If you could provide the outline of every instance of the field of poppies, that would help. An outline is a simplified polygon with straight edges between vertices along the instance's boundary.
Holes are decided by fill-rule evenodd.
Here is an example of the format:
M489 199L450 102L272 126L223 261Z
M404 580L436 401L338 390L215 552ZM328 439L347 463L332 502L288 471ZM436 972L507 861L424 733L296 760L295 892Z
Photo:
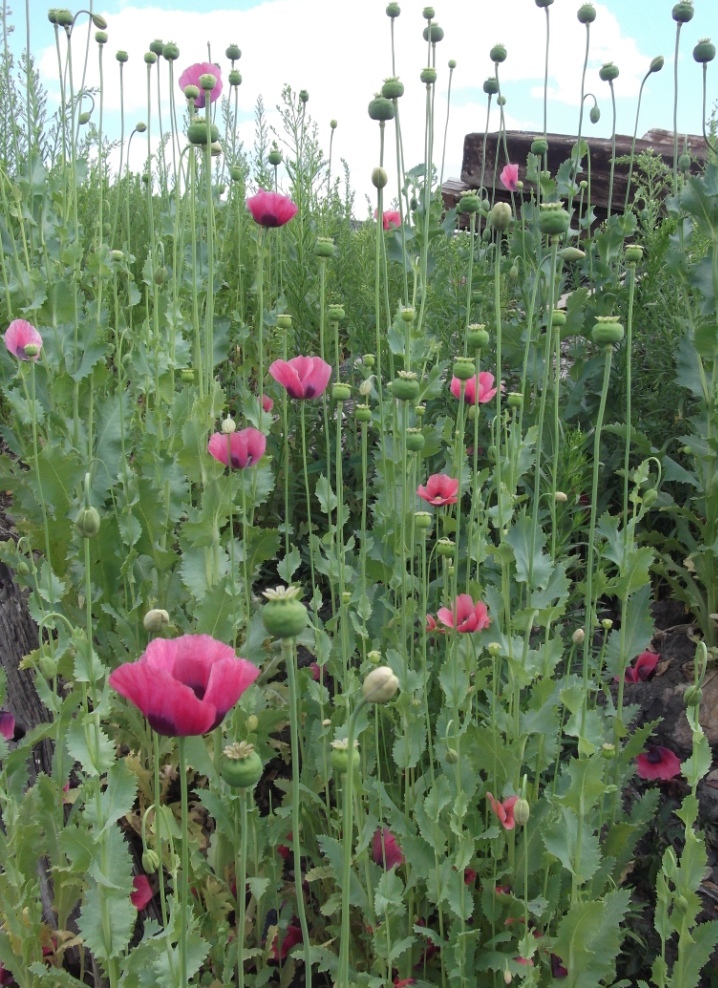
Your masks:
M33 63L14 65L3 7L0 233L4 348L0 358L0 475L12 535L0 547L38 630L37 648L21 659L44 710L37 723L23 723L0 679L0 984L30 988L90 985L120 988L503 986L707 988L717 984L715 729L718 532L718 178L715 124L707 120L703 166L677 146L672 169L652 155L635 156L627 205L597 224L591 196L589 143L582 136L555 175L547 169L548 136L537 134L527 161L508 161L447 210L436 177L442 30L429 6L415 29L427 59L419 81L389 77L368 104L367 140L376 139L375 201L364 219L320 142L306 91L284 90L276 134L258 109L256 146L243 148L236 135L239 48L232 44L217 63L195 63L172 42L152 41L144 58L150 85L170 87L171 113L121 130L119 168L102 127L102 93L74 89L69 40L79 31L93 56L107 59L112 29L100 15L52 8L64 102L52 117ZM411 86L426 98L425 163L384 161L384 138ZM663 655L654 633L655 605L679 600L685 665ZM671 674L681 706L680 731L644 715L642 695ZM484 93L500 103L504 45L494 46ZM706 39L680 69L704 74L716 51ZM148 141L143 172L127 167L129 141ZM694 6L680 1L673 9L677 48ZM577 9L589 50L593 6ZM549 26L551 0L535 0L540 25ZM391 33L401 6L389 2L385 27ZM128 55L116 52L120 82Z

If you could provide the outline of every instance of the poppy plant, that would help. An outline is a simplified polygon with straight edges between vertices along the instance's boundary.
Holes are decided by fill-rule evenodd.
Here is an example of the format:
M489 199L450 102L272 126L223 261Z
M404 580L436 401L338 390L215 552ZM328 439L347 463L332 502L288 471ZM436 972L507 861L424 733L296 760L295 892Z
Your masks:
M269 374L280 384L284 387L290 397L297 399L308 399L318 397L324 392L329 382L332 371L331 365L326 362L319 357L297 356L288 361L276 360L269 366Z
M497 389L494 385L494 375L489 372L480 372L478 375L463 381L456 377L452 378L450 389L452 394L457 398L461 397L463 384L463 400L472 405L489 402L496 394Z
M646 681L654 671L660 658L660 654L648 651L644 651L638 655L630 667L625 670L624 681L630 683L636 683ZM619 680L618 675L614 679Z
M429 477L425 485L420 485L417 490L418 496L435 506L442 506L457 503L457 496L459 485L459 481L444 474L434 474Z
M512 796L507 798L502 801L497 799L488 791L486 797L490 804L492 811L506 831L515 829L514 808L515 804L518 800L518 796Z
M516 164L512 164L508 163L503 169L500 174L500 181L506 189L513 192L518 190L518 182L519 166Z
M206 91L200 86L200 76L208 74L214 75L216 83L209 93L209 102L213 103L218 99L222 91L221 71L219 66L213 63L201 62L190 66L183 71L179 78L179 87L183 92L188 85L195 85L200 91L194 102L197 108L203 108L205 104Z
M143 910L153 898L153 892L148 877L144 875L138 875L133 878L133 883L134 891L130 894L130 899L135 908L139 911Z
M401 215L399 211L384 211L382 215L382 224L385 231L394 228L399 228L401 225ZM374 215L376 219L378 214L375 209Z
M16 726L14 716L8 711L4 710L0 710L0 735L7 740L14 740L15 736Z
M454 628L460 633L469 633L486 629L491 625L486 605L480 601L475 603L469 594L459 594L452 609L446 608L440 608L437 613L438 620L447 627Z
M246 204L254 220L258 225L269 228L273 228L282 226L289 222L297 213L298 207L290 198L275 192L267 191L260 188L256 194L246 200Z
M398 842L388 827L377 828L372 840L372 858L376 864L389 870L404 863L405 858Z
M137 662L123 664L110 674L109 683L119 693L138 707L157 734L179 737L201 735L213 730L223 719L227 712L259 675L259 669L250 662L237 656L233 649L208 635L182 635L174 640L154 639Z
M256 429L250 427L230 434L218 433L213 434L208 443L208 452L217 460L232 469L244 469L250 466L256 466L266 451L266 438L263 433Z
M24 319L16 319L11 322L4 335L4 341L9 352L19 360L37 360L43 343L42 337L35 327ZM26 347L30 347L30 352L26 352Z
M646 751L636 757L637 773L643 780L656 780L667 781L672 779L681 772L681 763L676 754L664 746L649 746Z

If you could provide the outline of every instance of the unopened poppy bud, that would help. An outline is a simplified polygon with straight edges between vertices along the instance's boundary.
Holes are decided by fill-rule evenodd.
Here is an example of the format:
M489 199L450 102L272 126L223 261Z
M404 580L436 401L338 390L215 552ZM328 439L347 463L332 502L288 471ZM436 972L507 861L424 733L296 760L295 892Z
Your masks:
M228 416L221 422L221 429L222 433L226 435L230 435L236 431L236 424L235 420Z
M340 382L333 383L331 395L334 401L342 402L348 400L351 396L351 388L348 384Z
M96 537L100 529L100 517L97 508L91 507L82 509L76 521L76 527L83 538L90 539Z
M508 203L502 202L497 202L492 208L489 214L489 221L492 227L498 231L505 231L508 227L512 219L512 212L511 207Z
M91 117L91 111L83 111L79 116L78 121L81 126L86 125L89 121Z
M156 633L169 626L170 621L169 614L166 610L154 608L150 610L144 615L143 622L144 629L149 632Z
M122 64L127 62L129 57L127 52L123 50L117 51L115 56L117 61Z
M230 167L229 171L231 180L234 182L241 182L243 175L241 167L235 165Z
M337 128L338 124L337 120L335 119L331 119L330 122L330 128L331 130L335 130Z
M380 167L375 167L371 174L372 185L377 189L382 189L388 184L388 175L385 169Z
M658 498L658 493L655 488L651 488L647 490L643 496L643 503L646 508L652 507L656 502Z
M652 73L656 73L662 70L665 64L665 60L663 56L656 56L651 62L648 70Z
M110 251L109 256L112 261L119 263L124 260L124 255L123 251L114 249Z
M177 60L179 57L179 47L174 43L171 42L164 45L162 53L164 59L171 62Z
M241 50L236 44L232 44L227 47L225 53L226 57L232 61L238 60L241 56Z
M144 133L147 129L146 123L142 121L138 121L135 127L135 131L140 134Z
M305 105L308 101L309 97L308 91L304 89L299 91L298 98L301 103Z
M152 65L156 63L157 59L157 55L151 51L147 51L144 55L144 60L147 65Z
M679 169L683 172L687 172L689 170L691 163L691 156L686 152L684 152L679 155L678 160L678 165Z
M497 104L502 107L506 105L506 97L503 95L499 95L497 99ZM523 183L517 182L517 187L522 187Z
M450 59L448 63L448 68L452 71L457 68L457 63L455 59Z
M695 684L693 684L687 688L684 694L684 701L686 706L690 708L700 707L703 697L703 693L701 687Z
M246 724L246 728L248 733L254 733L257 729L259 725L259 721L256 715L252 714L247 717Z
M554 498L556 502L564 503L567 502L568 498L565 492L561 491L555 491Z
M160 864L158 855L153 849L148 848L143 851L141 859L143 869L146 874L151 875L155 873L158 869Z
M189 84L184 87L184 94L186 99L191 100L195 100L199 97L200 93L199 87L193 84Z
M231 69L228 75L228 81L230 86L238 87L242 82L242 76L240 71L236 69Z
M448 764L457 764L459 760L458 752L454 748L448 747L446 753L446 760Z
M515 823L519 826L525 826L529 820L530 814L530 806L528 802L525 798L521 797L514 803L514 817Z
M492 47L489 54L491 60L495 63L501 63L506 59L507 55L506 47L502 44L497 44Z
M558 252L564 261L576 261L584 259L586 255L584 251L573 246L567 246Z
M399 688L399 680L390 667L386 666L380 666L370 672L365 679L361 689L366 702L377 703L385 703L392 699Z
M596 105L590 108L589 117L591 124L597 124L600 119L600 108Z
M416 528L421 531L425 531L431 528L433 520L431 513L424 511L419 511L414 513L414 520Z
M583 643L585 639L585 632L583 628L578 628L573 632L572 637L572 642L577 645L579 645Z
M373 387L373 383L375 379L374 375L370 375L370 376L361 382L358 389L359 393L362 397L367 397L372 394Z

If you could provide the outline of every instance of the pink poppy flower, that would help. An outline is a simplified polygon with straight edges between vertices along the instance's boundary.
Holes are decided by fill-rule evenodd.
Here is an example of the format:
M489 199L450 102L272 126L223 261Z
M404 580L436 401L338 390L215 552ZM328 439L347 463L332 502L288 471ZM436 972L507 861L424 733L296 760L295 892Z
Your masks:
M153 892L148 877L143 874L134 877L133 880L134 891L131 893L130 898L132 903L138 911L143 910L153 898Z
M388 827L377 828L372 840L372 858L376 864L388 871L404 863L405 859L400 846Z
M477 873L474 869L466 868L464 872L464 884L468 886L473 885L477 877Z
M288 361L276 360L269 366L269 373L276 381L284 387L290 397L297 399L308 399L318 397L325 391L331 377L332 369L330 365L319 357L297 356Z
M287 927L283 937L279 931L271 947L272 959L275 961L284 960L292 948L303 941L301 927L297 925L296 917L293 917L293 921Z
M463 383L463 400L470 404L487 403L496 395L497 389L494 385L494 375L489 372L481 372L476 376L462 382L459 378L453 376L450 388L452 394L457 398L461 397Z
M4 335L4 341L9 352L19 360L37 360L43 343L40 333L28 321L21 319L17 319L12 321ZM25 351L26 346L37 347L36 351L29 354Z
M475 603L469 594L458 594L453 609L440 608L437 613L438 620L447 627L454 628L460 633L467 633L484 630L491 625L486 606L481 600Z
M9 970L5 969L1 963L0 965L0 985L4 986L8 986L14 984L14 978L12 974Z
M492 811L506 831L515 829L514 810L514 806L518 799L518 796L512 796L502 801L498 800L488 791L486 796L491 806Z
M672 779L681 772L681 763L677 756L668 748L661 746L649 746L646 751L636 757L637 773L643 780L659 780L666 781Z
M394 988L407 988L407 986L416 984L416 980L412 978L400 979L396 977L393 982Z
M568 970L564 967L561 958L557 955L551 952L550 957L552 977L557 978L563 978L568 976Z
M399 211L384 211L382 215L382 222L384 231L394 228L399 228L401 225L401 215ZM375 209L374 216L376 220L378 213Z
M207 734L222 721L227 712L259 675L259 669L250 662L237 656L233 649L208 635L188 635L171 640L153 639L137 662L124 664L110 674L109 683L119 693L139 708L155 731L161 735L182 737Z
M660 654L648 651L644 651L638 655L630 667L625 670L624 678L624 682L635 683L646 681L654 671L660 658ZM620 679L616 675L615 680Z
M0 735L10 741L15 740L16 724L14 716L8 711L4 710L0 710Z
M264 413L270 413L274 406L274 402L272 398L267 395L262 395L262 405Z
M434 474L429 477L425 485L420 485L417 490L418 496L435 506L442 506L457 503L457 496L459 485L459 481L444 474Z
M507 164L503 169L500 175L500 181L507 190L514 192L518 190L518 184L519 166L516 164Z
M218 433L213 434L208 443L208 452L217 460L232 469L244 469L250 466L256 466L266 451L266 438L263 433L256 429L250 427L230 434Z
M192 65L185 69L179 78L179 87L183 92L188 85L193 85L200 89L199 95L195 100L195 107L204 108L206 92L202 88L199 81L201 75L212 74L217 82L208 95L210 103L216 102L222 91L221 68L214 63L200 62Z
M289 222L297 213L298 207L290 198L275 192L264 190L260 188L256 195L247 199L246 204L255 222L260 225L269 228L280 227Z

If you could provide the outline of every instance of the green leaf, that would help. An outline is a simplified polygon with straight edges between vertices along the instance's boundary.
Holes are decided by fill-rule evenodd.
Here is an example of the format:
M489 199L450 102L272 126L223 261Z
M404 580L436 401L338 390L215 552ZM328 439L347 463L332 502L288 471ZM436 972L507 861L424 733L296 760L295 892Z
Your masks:
M320 503L322 513L329 515L337 508L337 499L328 480L324 475L320 475L316 487L316 495Z
M115 746L106 735L96 724L96 714L90 713L83 717L77 716L71 723L65 735L66 747L72 760L79 762L84 772L89 775L98 776L109 770L115 761Z
M542 551L546 539L540 531L533 532L532 520L524 512L510 528L504 540L513 548L516 565L516 578L519 582L526 583L530 581L530 589L546 587L554 570L550 557Z
M650 608L651 588L647 583L639 589L628 599L622 631L624 648L621 653L621 630L612 630L608 639L605 655L607 672L613 677L626 669L633 658L646 648L653 635L654 627Z
M402 770L415 767L426 747L426 731L424 721L417 718L413 718L406 721L403 732L397 736L392 749L394 761L398 768Z
M287 584L291 583L295 573L301 563L301 554L296 546L292 546L289 551L282 560L278 563L277 570L279 577Z
M718 920L712 920L695 927L691 932L692 941L689 946L684 944L679 950L679 957L673 967L671 982L681 988L697 988L701 972L710 959L711 954L718 941Z
M582 884L588 881L596 873L601 861L598 838L584 818L580 818L568 807L560 807L561 816L545 826L542 835L543 842L547 851L561 862L566 869ZM580 851L579 856L579 827L581 832Z
M375 910L378 916L401 916L405 914L406 908L404 901L405 890L403 881L397 874L396 869L390 869L382 874L376 886L374 897Z
M113 827L117 821L131 813L134 804L137 788L137 776L127 767L127 763L123 760L113 764L107 773L105 789L100 793L99 808L100 814L98 819L97 803L91 800L86 801L85 814L88 822L98 828L95 832L95 839L99 838L108 828Z

